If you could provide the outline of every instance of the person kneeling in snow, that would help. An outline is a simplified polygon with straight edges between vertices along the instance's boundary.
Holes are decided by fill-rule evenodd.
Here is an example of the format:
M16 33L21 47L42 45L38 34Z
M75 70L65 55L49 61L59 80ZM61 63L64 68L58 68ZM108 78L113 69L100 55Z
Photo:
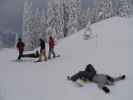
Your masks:
M39 58L37 62L39 62L43 61L43 57L44 57L44 61L47 61L46 51L46 47L45 42L44 40L40 38L39 41L40 39L40 54Z
M103 74L97 74L96 70L94 68L91 64L89 64L85 67L87 68L83 71L81 71L70 77L68 76L67 78L72 81L75 82L79 79L86 81L88 81L96 83L100 89L102 89L105 93L109 93L110 91L108 87L106 86L109 85L113 85L114 83L114 82L125 79L126 76L124 75L114 78L109 75Z
M40 55L38 50L34 53L23 54L21 57L26 58L38 58Z

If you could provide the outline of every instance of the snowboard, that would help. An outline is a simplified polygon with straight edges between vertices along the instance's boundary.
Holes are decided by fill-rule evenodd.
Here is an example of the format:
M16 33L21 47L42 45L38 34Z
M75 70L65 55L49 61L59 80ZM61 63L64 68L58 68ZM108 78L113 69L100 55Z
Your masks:
M47 60L47 61L50 60L61 57L62 56L58 54L57 56L56 54L56 56L52 58ZM43 62L39 60L36 61L34 61L35 63L39 62Z
M19 59L21 60L16 59L14 60L12 60L12 62L19 63L24 63L33 62L33 59Z

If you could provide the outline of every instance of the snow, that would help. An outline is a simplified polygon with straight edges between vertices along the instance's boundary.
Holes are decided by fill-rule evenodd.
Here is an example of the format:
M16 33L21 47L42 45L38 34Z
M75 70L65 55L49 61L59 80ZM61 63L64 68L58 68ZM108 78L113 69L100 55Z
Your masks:
M34 59L24 59L24 61L20 63L13 62L17 56L17 51L14 49L5 49L0 51L0 59L1 63L0 68L0 100L124 100L128 99L131 100L133 96L132 97L133 88L132 83L133 85L133 77L132 72L133 68L131 67L132 63L131 58L132 60L131 51L133 50L131 42L132 41L131 37L133 32L132 28L133 22L133 18L128 19L124 18L114 17L97 23L92 26L93 33L99 35L95 38L84 40L83 35L84 30L83 30L60 41L57 45L55 50L57 54L61 54L60 58L53 59L46 62L38 63L33 63ZM126 74L127 76L126 80L116 83L115 86L110 86L111 94L106 94L102 91L93 83L88 83L82 88L77 87L65 78L68 75L72 75L79 71L84 69L86 65L90 63L93 64L99 73L104 73L108 74L112 76L118 76L122 74Z

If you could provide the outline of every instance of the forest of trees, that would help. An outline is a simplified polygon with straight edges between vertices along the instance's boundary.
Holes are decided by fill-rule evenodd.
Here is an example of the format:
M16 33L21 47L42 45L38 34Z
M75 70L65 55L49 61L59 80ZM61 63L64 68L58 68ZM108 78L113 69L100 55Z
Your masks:
M68 36L75 33L80 30L84 28L85 28L88 23L95 23L99 21L104 20L111 17L115 16L126 17L130 16L132 13L132 7L130 1L131 0L96 0L96 1L93 8L89 8L85 9L81 6L81 1L83 0L49 0L48 3L48 8L46 9L38 8L37 7L35 11L33 8L32 2L30 2L26 1L24 5L23 20L23 36L22 34L23 39L26 44L26 48L27 50L31 50L37 47L39 42L39 38L41 38L45 40L47 42L49 34L50 35L52 35L57 40Z
M0 48L9 48L14 47L14 45L16 41L16 33L15 32L5 31L1 30L3 31L0 30Z

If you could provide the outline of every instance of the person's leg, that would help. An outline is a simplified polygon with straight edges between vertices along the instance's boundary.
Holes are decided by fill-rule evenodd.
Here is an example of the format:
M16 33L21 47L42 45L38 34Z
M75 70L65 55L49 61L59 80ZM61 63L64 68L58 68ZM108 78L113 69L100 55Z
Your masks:
M125 75L124 75L117 77L114 78L108 75L106 76L109 81L113 82L118 81L124 79L125 79Z
M41 53L40 52L39 61L42 61L43 54Z
M106 84L101 83L97 83L99 88L103 90L105 93L109 93L110 91L110 89L106 86L104 85Z
M42 61L43 55L43 50L40 50L40 53L38 61Z
M70 77L70 80L74 81L78 81L77 80L82 78L84 72L82 71L79 72L74 75Z
M51 59L51 48L49 48L48 60L49 59Z
M19 51L18 61L19 60L20 60L23 54L23 51Z
M106 74L107 79L112 82L114 82L114 80L111 76L107 75Z
M46 50L43 50L44 60L44 61L48 61L47 60Z
M126 76L125 75L121 75L123 76L120 76L113 78L114 82L122 80L124 80Z
M106 76L107 75L101 74L97 74L93 77L92 82L96 83L98 87L104 91L105 93L109 93L110 91L108 87L106 87L108 80Z
M54 59L56 56L54 50L54 48L51 48L51 52L52 52Z

